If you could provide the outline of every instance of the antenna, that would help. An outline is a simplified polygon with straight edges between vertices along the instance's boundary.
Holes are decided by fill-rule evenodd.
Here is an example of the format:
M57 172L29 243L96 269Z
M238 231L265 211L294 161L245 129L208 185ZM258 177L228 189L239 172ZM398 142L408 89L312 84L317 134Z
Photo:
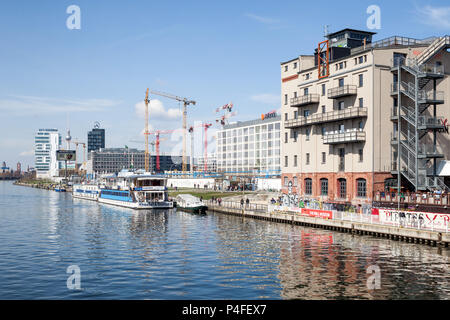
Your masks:
M325 25L324 28L324 37L327 37L329 33L329 29L330 25Z

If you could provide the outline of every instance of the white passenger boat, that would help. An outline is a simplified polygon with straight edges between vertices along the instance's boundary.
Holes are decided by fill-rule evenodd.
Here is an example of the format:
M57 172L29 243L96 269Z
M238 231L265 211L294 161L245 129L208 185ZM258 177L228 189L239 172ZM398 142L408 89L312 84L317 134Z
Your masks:
M180 194L175 198L177 209L181 209L181 210L190 212L203 214L207 211L207 206L198 198L192 195L188 194Z
M102 203L137 209L159 209L173 208L173 202L168 200L168 193L166 185L167 180L164 176L154 175L142 172L135 172L126 170L122 170L118 175L103 176L101 183L100 194L98 201Z
M100 188L98 185L94 184L74 184L72 188L72 196L75 198L90 200L97 201L99 197L100 192Z

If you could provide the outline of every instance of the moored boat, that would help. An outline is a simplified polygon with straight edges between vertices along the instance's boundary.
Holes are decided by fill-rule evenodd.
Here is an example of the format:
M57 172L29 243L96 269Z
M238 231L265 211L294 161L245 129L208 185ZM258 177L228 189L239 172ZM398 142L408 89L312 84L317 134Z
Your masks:
M184 211L195 213L204 214L206 213L207 207L200 199L192 195L188 194L179 194L175 199L177 207L177 209Z
M97 201L99 197L100 191L100 189L98 185L94 184L76 184L73 186L72 195L75 198L90 200Z
M173 208L173 202L168 200L168 193L166 185L167 179L163 176L140 172L135 172L126 170L122 170L118 175L103 176L98 201L102 203L137 209L162 209Z

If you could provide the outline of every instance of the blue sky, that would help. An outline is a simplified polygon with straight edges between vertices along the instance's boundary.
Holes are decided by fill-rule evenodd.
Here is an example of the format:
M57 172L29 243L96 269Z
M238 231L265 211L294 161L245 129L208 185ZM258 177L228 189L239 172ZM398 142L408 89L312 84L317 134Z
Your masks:
M302 54L311 54L319 41L323 39L324 25L328 25L331 32L347 27L366 29L367 7L374 4L381 8L381 28L374 40L396 35L421 38L437 35L450 34L450 5L448 1L319 1L109 1L97 0L45 1L1 1L0 8L1 69L0 74L0 161L6 161L13 168L18 160L24 165L33 165L32 149L35 131L40 128L55 127L65 132L68 123L74 138L85 142L87 133L97 120L107 129L107 147L121 147L126 145L143 149L143 145L129 140L145 140L141 134L144 127L141 108L146 88L167 92L197 100L197 105L189 109L189 123L216 120L214 109L232 101L238 114L234 120L256 119L261 113L280 108L280 63ZM181 126L179 105L175 101L154 97L160 100L153 103L150 113L150 124L152 129L175 129ZM67 7L74 4L81 8L81 30L70 30L66 27ZM162 142L162 151L174 150L177 141Z

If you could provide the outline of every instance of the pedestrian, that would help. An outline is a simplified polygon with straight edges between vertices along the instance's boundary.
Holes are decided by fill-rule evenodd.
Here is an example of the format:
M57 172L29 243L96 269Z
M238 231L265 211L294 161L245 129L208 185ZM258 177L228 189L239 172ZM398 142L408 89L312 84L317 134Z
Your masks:
M243 207L244 203L244 199L241 198L240 204L241 202L241 207Z
M248 209L250 201L248 197L246 200L246 206Z
M222 199L220 197L218 200L219 206L221 206Z

